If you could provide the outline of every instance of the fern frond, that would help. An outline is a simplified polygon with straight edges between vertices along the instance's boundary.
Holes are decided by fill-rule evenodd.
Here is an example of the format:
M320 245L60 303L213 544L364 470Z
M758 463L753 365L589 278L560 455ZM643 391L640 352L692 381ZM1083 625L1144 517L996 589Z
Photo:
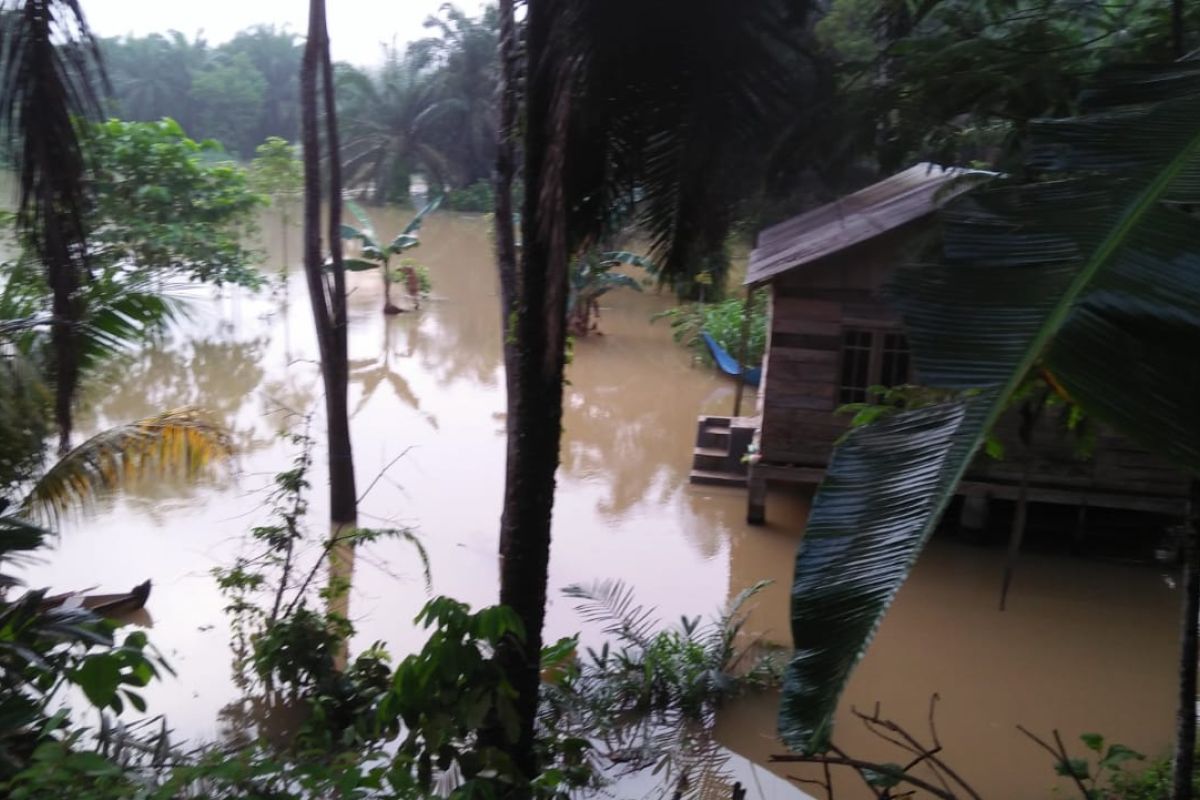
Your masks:
M633 589L620 580L595 581L589 588L576 583L562 590L565 595L581 601L575 608L585 620L604 625L605 632L616 636L626 642L645 648L660 623L654 616L655 610L635 603Z

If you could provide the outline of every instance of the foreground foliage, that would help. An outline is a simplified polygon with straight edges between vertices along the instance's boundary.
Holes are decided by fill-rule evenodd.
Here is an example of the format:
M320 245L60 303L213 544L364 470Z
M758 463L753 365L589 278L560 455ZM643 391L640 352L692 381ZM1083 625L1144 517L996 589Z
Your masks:
M814 503L797 561L792 601L795 654L786 675L780 732L792 747L809 751L823 748L840 691L944 510L958 482L1012 394L1041 363L1087 412L1191 471L1200 468L1200 433L1193 414L1200 330L1193 322L1200 308L1200 235L1186 210L1200 186L1200 133L1194 125L1200 106L1200 72L1193 61L1162 69L1132 69L1108 75L1102 87L1083 96L1084 117L1040 122L1035 128L1029 168L1039 174L1037 182L1005 179L965 195L945 212L945 262L939 266L905 268L894 281L922 385L961 392L953 400L895 414L852 432L837 448ZM1153 147L1133 148L1129 144L1146 128L1156 131Z

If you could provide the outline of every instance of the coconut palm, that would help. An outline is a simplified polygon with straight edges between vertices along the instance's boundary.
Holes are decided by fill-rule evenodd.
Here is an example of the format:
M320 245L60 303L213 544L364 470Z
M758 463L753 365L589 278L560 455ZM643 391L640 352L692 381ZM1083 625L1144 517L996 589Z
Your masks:
M254 127L256 143L273 136L294 140L298 130L298 77L302 48L297 34L277 29L272 25L259 25L241 32L219 49L232 55L244 54L266 82L261 117Z
M361 244L361 258L344 258L345 270L354 271L379 270L383 281L384 295L383 313L389 315L401 313L401 309L391 302L391 285L403 281L410 296L418 309L421 291L420 278L416 267L413 263L402 262L399 269L393 272L390 263L392 258L420 245L418 233L425 216L435 210L441 204L441 196L428 203L388 245L381 245L369 218L357 204L350 202L346 205L358 222L360 227L342 225L343 239L356 240Z
M473 18L452 4L444 3L437 14L427 18L425 26L439 35L414 43L411 47L432 62L438 96L454 100L453 109L433 122L434 140L446 142L447 155L452 158L455 170L454 180L460 185L468 186L490 178L495 154L497 61L496 52L498 34L496 9L490 6L485 8L479 18Z
M190 41L179 31L171 31L166 34L153 33L143 37L129 37L105 40L102 48L112 79L113 97L122 120L156 121L168 116L178 120L185 129L191 130L197 121L194 105L191 101L192 75L205 67L210 55L206 42L198 37Z
M827 743L839 694L946 508L963 474L1017 387L1042 365L1086 412L1194 474L1200 471L1200 428L1194 406L1200 378L1200 233L1190 212L1200 200L1200 63L1190 60L1167 67L1115 70L1081 99L1082 116L1036 123L1029 146L1032 182L1006 178L975 190L948 207L943 216L944 256L942 265L902 269L894 281L921 383L955 393L950 401L893 414L851 433L836 449L814 501L797 560L792 597L794 657L787 673L780 725L785 740L795 749L819 750ZM1194 731L1197 580L1187 583L1175 797L1189 796Z
M782 0L663 0L652 4L630 0L527 0L519 46L513 0L500 0L499 10L501 81L496 226L508 373L508 462L500 538L501 602L515 610L524 624L524 641L507 638L496 653L518 695L519 741L504 747L522 773L536 775L534 732L555 478L559 457L569 272L573 257L611 231L614 213L638 199L636 218L651 232L652 256L665 280L686 274L721 251L739 202L759 187L772 132L784 120L804 111L796 106L809 75L803 55L806 2ZM511 200L518 142L524 156L520 256L515 246Z
M339 105L344 121L346 143L343 155L347 186L370 188L375 202L406 199L409 177L416 172L422 173L431 184L442 187L447 181L451 170L449 162L433 135L432 122L460 106L457 100L439 97L437 86L412 53L388 47L382 68L375 74L344 65L339 67L337 78Z
M97 89L106 82L97 44L88 27L78 0L17 0L0 8L0 123L18 179L17 229L41 262L53 299L52 337L55 366L55 410L61 452L69 448L72 423L72 404L78 381L79 368L74 328L83 311L77 293L87 271L86 209L86 166L77 119L100 116L101 104Z

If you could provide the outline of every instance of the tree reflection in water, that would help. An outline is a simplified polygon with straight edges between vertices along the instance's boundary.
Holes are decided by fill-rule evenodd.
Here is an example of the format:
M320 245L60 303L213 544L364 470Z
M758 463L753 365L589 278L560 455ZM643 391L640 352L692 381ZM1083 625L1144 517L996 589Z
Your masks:
M352 419L358 415L368 403L380 386L386 383L403 403L420 413L434 430L439 429L436 415L422 409L421 402L406 379L394 369L392 361L395 356L411 358L417 342L415 327L409 330L407 338L407 352L400 354L393 349L394 326L400 321L390 318L383 320L383 339L379 355L373 358L349 360L351 384L361 385L361 394L350 415Z

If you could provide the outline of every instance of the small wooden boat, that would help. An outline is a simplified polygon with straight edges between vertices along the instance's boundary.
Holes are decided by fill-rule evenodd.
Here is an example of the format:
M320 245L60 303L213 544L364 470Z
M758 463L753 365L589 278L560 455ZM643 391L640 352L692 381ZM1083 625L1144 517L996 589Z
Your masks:
M41 605L42 610L83 608L104 617L120 617L144 608L151 590L151 581L147 580L126 593L104 594L84 594L80 592L70 592L43 598Z
M762 372L761 366L743 370L737 359L730 354L707 332L702 332L701 335L712 356L715 363L721 371L735 378L740 376L746 384L756 387L760 384Z

